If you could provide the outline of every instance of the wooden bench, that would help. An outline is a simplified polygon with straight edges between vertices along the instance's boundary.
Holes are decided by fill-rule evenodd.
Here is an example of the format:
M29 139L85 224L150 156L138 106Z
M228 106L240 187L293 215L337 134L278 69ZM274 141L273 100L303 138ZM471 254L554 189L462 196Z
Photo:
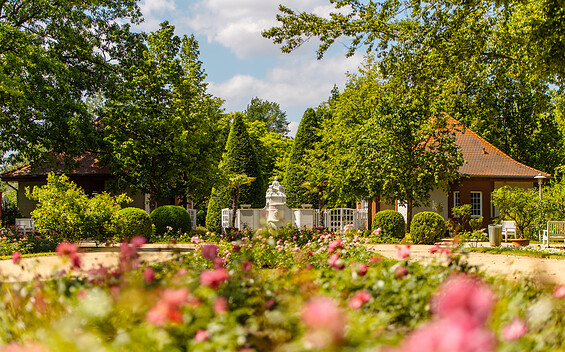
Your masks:
M15 224L18 228L22 229L24 233L35 230L34 222L32 218L16 218L15 220Z
M508 234L513 234L515 239L517 234L516 231L516 225L515 221L503 221L501 222L502 228L502 234L505 238L505 242L508 242Z
M565 221L548 221L547 226L545 230L543 230L542 237L542 247L545 243L549 246L549 240L561 240L565 242Z

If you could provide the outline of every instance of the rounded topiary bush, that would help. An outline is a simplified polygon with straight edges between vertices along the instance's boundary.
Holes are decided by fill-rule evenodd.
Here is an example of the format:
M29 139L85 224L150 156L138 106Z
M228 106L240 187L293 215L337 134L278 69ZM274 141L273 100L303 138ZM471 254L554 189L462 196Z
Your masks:
M405 228L406 224L403 216L399 212L392 210L384 210L377 213L374 218L372 224L372 229L374 230L380 228L382 229L381 235L402 239L405 234Z
M112 220L112 231L114 234L114 239L120 242L124 240L128 240L136 236L141 236L145 238L149 241L152 234L152 222L147 212L138 208L128 207L120 210L115 213Z
M441 215L433 212L422 212L416 214L413 218L411 223L410 230L411 237L414 244L433 244L441 239L446 234L446 228L445 221Z
M167 233L167 227L171 227L173 232L175 233L179 231L183 233L188 233L191 229L191 221L190 214L183 207L171 205L165 205L157 208L151 212L150 216L151 220L155 227L155 235L161 235Z

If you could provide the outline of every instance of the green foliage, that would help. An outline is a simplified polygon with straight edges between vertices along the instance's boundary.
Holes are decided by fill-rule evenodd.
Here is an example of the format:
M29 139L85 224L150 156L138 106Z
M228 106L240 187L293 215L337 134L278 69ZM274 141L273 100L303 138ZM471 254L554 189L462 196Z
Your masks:
M534 188L528 189L505 186L495 190L492 194L492 201L495 206L499 208L500 216L500 220L515 220L517 235L533 239L537 239L537 231L536 221L539 217L539 200L538 193Z
M134 34L130 33L130 22L136 23L140 21L141 14L135 0L92 0L76 1L66 0L55 3L50 1L6 0L0 2L0 62L0 129L2 133L1 154L11 151L10 157L34 161L49 153L64 154L69 157L82 155L85 150L96 150L99 140L95 130L94 117L89 110L85 98L111 86L117 75L116 64Z
M121 242L125 240L129 240L136 236L141 236L150 241L152 233L152 223L149 214L145 211L138 208L128 207L120 210L115 213L112 219L111 227L114 238L117 242Z
M475 218L469 220L469 224L470 226L472 231L478 231L480 230L484 219L482 215L481 217Z
M388 236L400 239L404 238L406 228L406 224L403 216L399 212L392 210L384 210L378 212L375 216L372 223L372 228L373 230L381 228L383 236Z
M159 200L167 200L175 196L202 197L208 194L216 176L221 146L216 142L217 122L221 116L220 109L221 101L206 92L205 74L199 56L198 44L194 36L177 37L174 33L174 27L164 22L159 30L148 35L145 42L138 41L129 53L120 62L124 80L105 93L107 99L105 106L98 110L104 128L105 158L116 178L116 189L130 188L150 195L150 206L153 210Z
M319 141L321 137L317 134L317 130L320 126L319 116L314 109L309 108L305 111L297 131L288 162L283 183L284 184L287 197L287 205L291 208L297 208L304 204L311 204L315 207L318 203L317 194L305 188L303 184L307 181L307 162L305 156L308 150L314 148L315 143Z
M414 244L433 244L442 239L446 232L446 227L444 219L439 214L432 212L419 212L414 217L410 229L411 238Z
M268 131L285 136L289 131L288 126L288 122L286 118L286 112L282 111L279 104L274 102L270 102L266 100L262 100L257 97L253 97L247 106L245 111L243 112L250 122L259 121L265 123Z
M8 199L1 199L1 220L2 226L7 226L15 224L15 218L22 216L17 206L17 202L13 202Z
M120 208L120 203L132 201L124 194L114 197L106 193L94 194L90 199L82 189L68 179L66 175L57 176L51 172L47 178L47 185L26 190L27 197L38 202L37 207L31 214L38 232L54 232L71 242L80 241L89 238L99 243L111 241L113 237L110 228L112 217Z
M255 181L248 185L245 185L240 188L240 194L239 203L244 204L251 204L252 207L257 208L263 207L265 203L265 183L256 152L256 150L248 133L242 114L234 114L226 147L220 163L219 167L223 174L245 174L246 176L255 178ZM206 222L206 227L211 231L219 231L221 223L221 208L230 208L233 204L232 190L225 186L219 185L212 190L212 194L209 201Z
M187 210L179 206L171 205L168 205L159 207L151 212L150 217L151 221L155 227L155 235L161 235L168 231L169 226L173 232L187 233L192 229L190 215Z
M459 229L460 229L464 231L466 228L471 218L472 212L472 205L470 204L465 204L452 208L452 213L453 215L456 219L459 225Z

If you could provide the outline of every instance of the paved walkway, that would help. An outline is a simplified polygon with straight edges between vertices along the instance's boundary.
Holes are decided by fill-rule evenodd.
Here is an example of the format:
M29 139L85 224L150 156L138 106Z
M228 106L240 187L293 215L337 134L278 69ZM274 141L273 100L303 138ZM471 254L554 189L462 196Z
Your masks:
M497 274L504 275L511 279L520 280L526 276L531 278L540 284L547 285L565 284L565 259L554 259L525 256L498 254L482 253L471 252L466 260L472 265L478 265L482 270L488 274ZM413 245L410 247L411 259L423 262L430 262L434 256L437 257L437 253L432 256L429 251L432 246L418 245ZM394 245L375 245L371 248L376 252L388 258L398 258L398 246Z
M565 259L546 259L523 256L481 253L469 253L468 262L473 265L479 265L486 273L506 275L509 279L520 280L527 276L532 278L538 282L545 285L565 284ZM65 265L60 257L53 255L40 257L23 258L19 265L15 265L9 260L0 261L0 273L10 276L12 280L30 280L37 274L45 277L64 269L68 269L68 265ZM141 260L149 263L163 261L172 258L176 252L185 253L191 252L196 247L192 244L178 244L174 245L162 244L149 244L143 246L139 251ZM86 270L99 267L101 265L112 267L118 265L119 249L115 247L97 249L91 248L81 256L82 268ZM412 261L430 262L433 257L429 252L432 246L414 245L410 248ZM384 256L397 259L398 245L372 245L371 249Z

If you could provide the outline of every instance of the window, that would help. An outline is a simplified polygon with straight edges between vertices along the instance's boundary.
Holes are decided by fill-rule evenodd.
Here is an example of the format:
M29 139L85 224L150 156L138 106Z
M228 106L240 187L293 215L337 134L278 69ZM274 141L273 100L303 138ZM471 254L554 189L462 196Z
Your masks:
M454 202L453 206L456 207L460 206L460 193L459 191L455 191L453 194L453 198Z
M471 192L470 197L470 201L472 208L472 212L471 216L474 217L478 217L482 216L482 192Z

